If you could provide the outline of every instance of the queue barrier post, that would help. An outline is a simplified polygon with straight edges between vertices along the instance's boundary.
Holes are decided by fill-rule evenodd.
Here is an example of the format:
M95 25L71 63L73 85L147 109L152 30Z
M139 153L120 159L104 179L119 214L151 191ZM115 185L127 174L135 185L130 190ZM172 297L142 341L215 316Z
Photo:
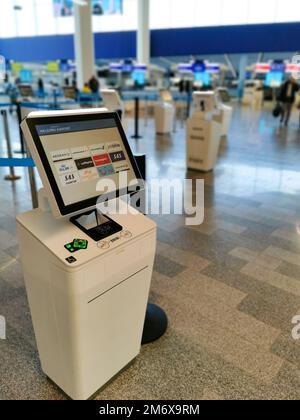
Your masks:
M36 180L34 168L35 168L35 164L30 155L26 158L0 158L0 167L14 167L27 168L28 170L30 186L31 191L32 203L34 209L38 208L38 196Z
M21 108L21 104L18 102L16 105L17 115L19 127L20 145L20 150L15 151L16 154L20 154L25 155L26 153L26 148L24 139L23 134L21 129L22 115Z
M12 150L11 145L9 128L8 124L7 111L5 110L1 110L1 114L3 119L4 132L6 140L7 146L8 157L9 159L13 158ZM22 178L19 176L15 174L15 170L13 166L9 166L10 172L10 174L4 177L5 180L14 182Z
M36 180L34 168L34 166L29 166L28 169L29 179L31 192L32 202L33 209L37 209L39 207L38 196ZM28 150L27 154L27 158L32 158Z

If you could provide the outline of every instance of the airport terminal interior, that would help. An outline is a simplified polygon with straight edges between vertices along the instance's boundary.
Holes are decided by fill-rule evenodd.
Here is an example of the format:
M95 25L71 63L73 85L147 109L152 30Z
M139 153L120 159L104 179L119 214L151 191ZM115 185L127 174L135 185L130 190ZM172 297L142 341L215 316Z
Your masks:
M1 4L0 27L0 400L89 400L107 401L294 400L300 399L300 9L297 0L184 0L7 0ZM104 214L105 204L117 203L125 212ZM190 196L193 213L175 204L185 202ZM162 189L152 195L158 183Z

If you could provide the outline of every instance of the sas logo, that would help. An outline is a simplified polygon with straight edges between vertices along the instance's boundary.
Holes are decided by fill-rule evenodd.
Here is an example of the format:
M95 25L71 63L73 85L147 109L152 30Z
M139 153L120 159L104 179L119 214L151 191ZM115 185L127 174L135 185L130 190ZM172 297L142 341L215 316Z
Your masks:
M125 155L123 151L119 152L110 153L110 157L112 162L114 163L116 162L125 161L126 159Z
M63 176L60 177L62 186L65 187L70 186L79 182L80 182L79 174L77 173L70 173L72 174L67 174Z

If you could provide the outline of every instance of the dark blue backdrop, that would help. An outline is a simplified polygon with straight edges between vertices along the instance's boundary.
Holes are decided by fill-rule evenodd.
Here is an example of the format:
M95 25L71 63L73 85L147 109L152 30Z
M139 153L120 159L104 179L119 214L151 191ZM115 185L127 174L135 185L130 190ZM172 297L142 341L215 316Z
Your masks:
M153 57L204 54L223 54L263 52L294 52L300 50L300 23L285 23L283 24L274 24L216 27L155 30L151 32L151 53ZM25 38L0 39L0 53L8 59L13 59L17 61L43 61L61 59L74 59L73 35L68 35L62 36L52 36ZM95 34L96 58L113 59L123 57L136 57L136 33L132 31L124 32L100 33Z

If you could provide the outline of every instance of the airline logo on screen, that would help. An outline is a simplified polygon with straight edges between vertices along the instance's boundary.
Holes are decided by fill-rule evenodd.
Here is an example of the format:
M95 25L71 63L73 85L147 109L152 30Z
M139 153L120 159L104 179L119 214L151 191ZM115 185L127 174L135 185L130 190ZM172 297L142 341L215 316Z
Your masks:
M105 155L101 155L93 156L93 159L94 163L97 167L102 165L106 165L110 163L112 163L111 162L110 158L108 154L103 154Z
M98 174L97 169L93 168L89 168L91 169L87 169L79 171L80 178L82 182L92 181L98 179Z
M97 168L99 176L102 177L104 177L112 175L115 173L114 169L112 165L104 165L106 166L101 166Z
M69 187L77 184L81 182L86 182L95 181L101 178L109 176L130 170L125 154L120 143L114 141L113 143L97 144L90 146L85 146L69 149L58 150L51 153L51 158L57 173L59 175L61 184L64 187Z

